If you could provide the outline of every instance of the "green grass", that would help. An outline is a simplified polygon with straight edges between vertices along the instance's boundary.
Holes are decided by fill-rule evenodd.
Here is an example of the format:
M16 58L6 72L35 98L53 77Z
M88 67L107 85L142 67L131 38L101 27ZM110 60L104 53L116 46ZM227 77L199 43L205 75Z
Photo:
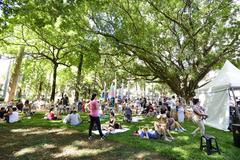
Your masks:
M203 151L199 150L200 135L193 138L190 134L196 127L192 122L186 121L183 126L188 130L184 133L172 132L173 136L177 139L172 142L166 142L159 140L154 140L142 139L138 137L132 136L133 131L137 130L141 126L147 125L152 126L155 119L153 118L148 118L138 123L126 123L122 122L122 117L119 115L118 120L123 126L131 128L129 129L131 130L124 133L112 135L108 136L104 143L111 143L115 149L111 149L111 157L106 159L136 159L136 157L129 157L130 154L143 153L147 152L150 153L155 153L159 154L164 157L163 159L186 159L190 160L205 159L222 160L220 159L232 160L236 160L240 159L240 148L234 147L233 142L232 133L228 132L221 131L210 127L206 127L206 132L216 137L221 150L221 155L215 153L209 156ZM50 121L42 119L43 115L39 113L32 117L32 119L24 119L20 122L13 124L1 124L0 131L0 138L5 133L12 129L37 127L51 130L49 129L55 128L67 130L74 130L86 140L87 136L89 123L88 122L88 114L81 114L81 118L85 121L82 125L75 127L68 125L63 124L61 120L54 121ZM47 142L53 140L50 138L40 134L37 135L38 139L31 138L36 144L39 140L39 144L43 144ZM66 139L57 145L65 145L66 141L71 141ZM89 156L84 158L96 159L90 152ZM77 138L73 136L71 140L72 141ZM27 146L30 145L27 141L22 143L26 143ZM16 146L25 146L19 144ZM156 156L153 156L152 159L156 158ZM103 124L106 120L102 121ZM2 143L0 140L0 146ZM90 143L87 140L86 143ZM102 156L106 157L104 154ZM1 130L3 131L1 134ZM98 137L94 138L97 139Z

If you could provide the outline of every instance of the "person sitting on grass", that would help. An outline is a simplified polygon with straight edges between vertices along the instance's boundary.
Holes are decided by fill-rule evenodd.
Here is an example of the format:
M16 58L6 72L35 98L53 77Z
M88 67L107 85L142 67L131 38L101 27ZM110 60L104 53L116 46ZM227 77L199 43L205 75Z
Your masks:
M12 108L14 105L14 100L13 99L11 100L7 103L7 107L10 108Z
M141 129L139 129L138 133L141 138L150 139L158 139L159 137L159 135L157 131L153 130L149 130L149 128L148 127L144 127Z
M177 121L176 122L174 118L170 117L170 113L169 112L165 115L167 115L167 129L171 131L171 130L175 130L176 131L182 132L186 131Z
M17 108L16 107L10 108L12 107L9 107L8 112L4 114L6 122L9 123L14 123L19 121L19 115L17 111Z
M132 120L132 111L128 104L127 104L124 110L124 120L128 122L131 122Z
M24 106L20 98L16 104L17 109L21 111L22 113L23 106Z
M0 119L4 119L4 114L7 113L5 107L1 107L0 112Z
M150 103L147 107L147 116L154 116L155 114L155 110L154 106Z
M63 122L64 124L68 124L70 121L70 115L72 114L72 110L69 114L68 113L66 117L64 117Z
M53 106L54 108L54 112L55 116L59 119L63 119L62 118L61 110L58 105L55 106L55 108L53 104L52 108Z
M157 131L159 135L163 135L163 137L165 141L169 141L174 140L174 139L170 132L167 128L167 118L166 114L161 114L157 116L158 120L158 121L154 123L154 127L156 131ZM167 133L170 137L170 139L167 137Z
M117 123L116 124L116 120L115 115L113 111L110 112L110 117L108 125L106 129L108 132L114 131L116 129L121 129L121 125Z
M51 120L58 120L59 118L55 115L53 109L54 111L54 108L50 108L49 113L47 115L46 119Z
M23 106L22 110L25 116L27 116L27 117L31 115L31 106L29 100L26 100L24 104L24 108Z
M77 112L75 109L74 112L73 110L69 117L69 121L70 125L75 126L80 125L81 121L80 116Z

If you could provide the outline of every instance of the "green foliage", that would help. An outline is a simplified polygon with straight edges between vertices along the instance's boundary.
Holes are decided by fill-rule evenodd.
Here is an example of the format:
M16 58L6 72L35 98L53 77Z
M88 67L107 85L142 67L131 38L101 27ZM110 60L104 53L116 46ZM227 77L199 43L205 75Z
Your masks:
M0 97L0 101L4 101L4 97Z
M45 60L35 60L30 57L26 57L22 65L22 71L21 75L22 75L19 82L19 86L27 95L28 97L26 98L32 97L30 98L35 98L40 95L37 94L42 94L49 90L50 86L49 78L51 71L51 65ZM27 90L30 90L30 92L26 93L26 89ZM40 85L42 85L41 88L42 90L40 91Z
M140 72L145 73L146 67L151 74L146 74L143 76L153 76L168 84L171 89L179 95L186 98L193 95L198 83L208 72L213 67L219 63L225 61L225 59L234 57L238 48L239 25L235 16L238 12L236 6L233 2L227 1L179 1L171 0L166 3L152 0L144 1L113 1L105 0L107 4L92 11L91 21L95 24L91 27L97 34L102 35L111 46L110 47L116 47L119 51L123 53L123 59L127 56L133 56L138 57L134 60L137 65L135 72ZM141 68L136 62L140 60L143 62Z
M14 56L16 53L15 49L17 45L26 45L26 54L37 60L44 61L47 67L47 73L50 73L55 68L63 65L71 68L59 69L59 76L57 79L58 90L65 90L66 88L80 88L86 84L99 91L103 89L104 81L109 86L116 75L125 81L129 78L142 79L167 84L172 91L186 99L194 94L194 89L198 88L198 83L212 68L216 67L227 59L231 59L236 56L239 49L239 23L237 16L239 9L237 5L231 1L210 1L206 0L200 1L180 1L172 0L159 2L155 0L139 1L113 1L109 0L93 1L42 1L38 0L16 1L6 0L0 7L9 14L2 14L0 17L0 24L5 23L8 27L0 27L6 31L0 34L0 41L6 44L1 46L1 51ZM76 68L78 68L81 54L84 57L80 79ZM28 77L34 76L29 72ZM24 83L31 83L27 81Z

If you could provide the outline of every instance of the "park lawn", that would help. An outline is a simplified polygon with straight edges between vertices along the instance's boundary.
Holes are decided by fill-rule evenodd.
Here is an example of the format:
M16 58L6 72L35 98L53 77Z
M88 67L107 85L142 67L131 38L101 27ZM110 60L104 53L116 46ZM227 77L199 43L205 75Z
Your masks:
M18 158L16 159L46 159L50 157L60 159L79 159L79 157L86 159L195 159L193 160L202 159L217 159L215 160L223 159L236 160L240 159L240 148L233 146L232 133L218 130L213 128L207 127L206 132L216 137L221 150L221 155L216 153L209 156L203 151L199 150L200 135L193 138L190 134L196 127L193 123L188 121L184 123L184 127L188 130L184 133L172 132L173 136L177 139L172 142L164 142L160 140L154 140L142 139L138 137L132 136L132 133L140 127L145 125L152 126L155 119L153 118L147 118L137 123L126 123L122 122L122 117L118 115L118 121L125 127L131 128L129 129L131 130L124 133L113 135L109 135L106 140L100 141L98 136L94 136L92 141L87 141L88 125L88 114L81 114L81 116L84 121L82 125L75 127L63 124L61 121L49 121L42 119L43 114L37 114L31 119L24 119L20 122L13 124L1 124L0 131L0 155L9 155L8 159L13 159L12 155ZM8 136L10 136L16 143L13 142L9 143ZM4 141L8 146L3 147ZM101 122L104 123L106 119Z

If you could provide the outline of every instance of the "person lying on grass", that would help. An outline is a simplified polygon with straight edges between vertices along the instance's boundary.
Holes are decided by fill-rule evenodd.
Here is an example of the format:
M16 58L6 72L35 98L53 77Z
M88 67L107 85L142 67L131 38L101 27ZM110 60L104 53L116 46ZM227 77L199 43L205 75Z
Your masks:
M177 121L176 122L174 118L170 117L170 113L169 112L166 114L167 118L167 129L171 131L174 130L179 132L183 132L186 131Z
M142 127L144 128L139 129L138 133L141 138L150 139L158 139L160 137L157 131L153 130L151 130L147 127Z

